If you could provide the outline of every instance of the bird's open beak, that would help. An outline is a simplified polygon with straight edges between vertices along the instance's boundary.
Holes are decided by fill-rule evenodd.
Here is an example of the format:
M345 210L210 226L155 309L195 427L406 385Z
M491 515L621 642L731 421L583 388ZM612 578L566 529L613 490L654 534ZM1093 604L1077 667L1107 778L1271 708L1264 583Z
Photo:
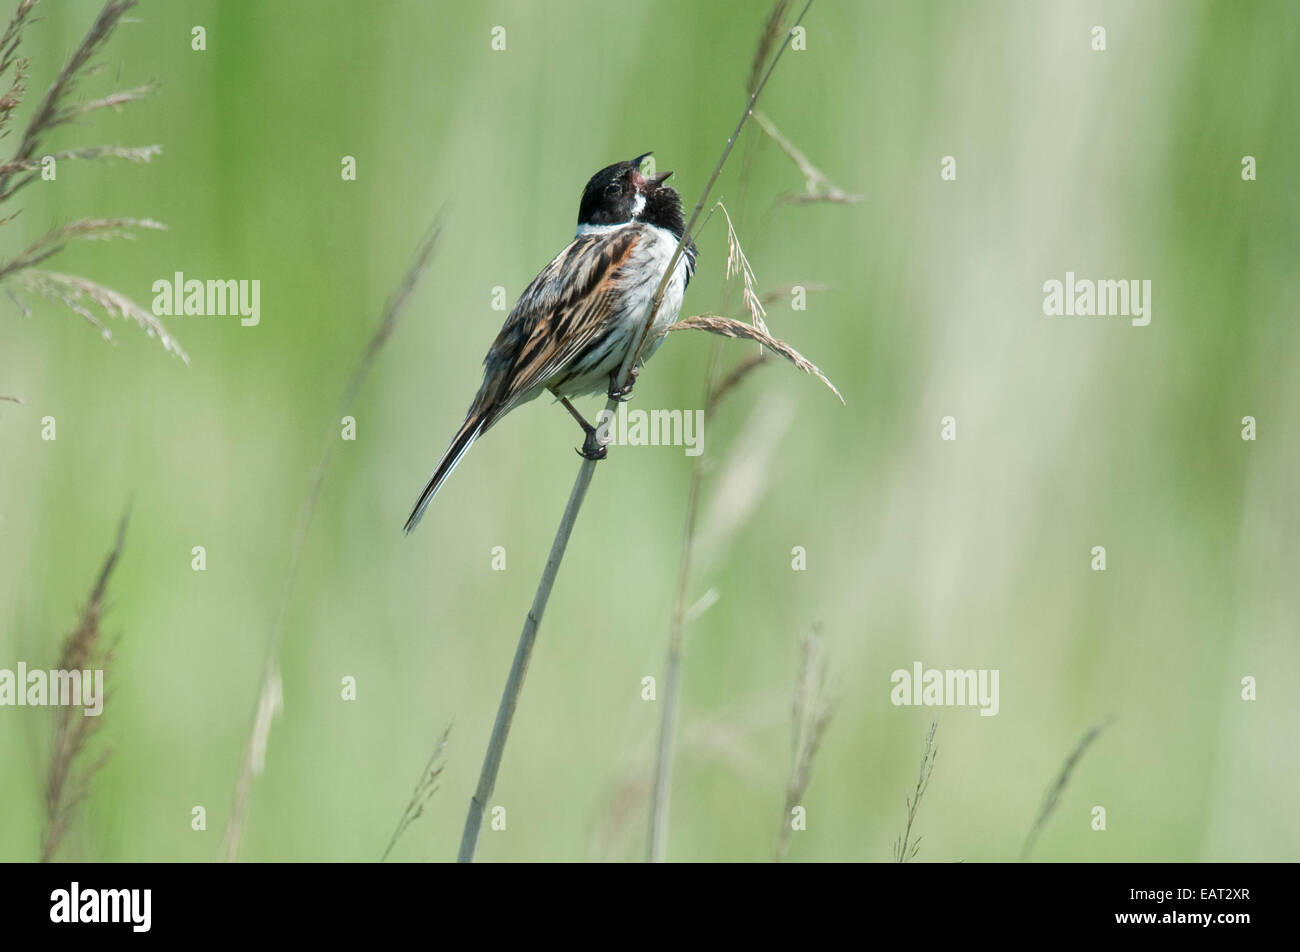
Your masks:
M656 174L647 178L640 173L641 162L654 153L648 151L632 160L633 172L632 181L635 188L639 191L652 191L658 188L667 178L673 174L671 171Z

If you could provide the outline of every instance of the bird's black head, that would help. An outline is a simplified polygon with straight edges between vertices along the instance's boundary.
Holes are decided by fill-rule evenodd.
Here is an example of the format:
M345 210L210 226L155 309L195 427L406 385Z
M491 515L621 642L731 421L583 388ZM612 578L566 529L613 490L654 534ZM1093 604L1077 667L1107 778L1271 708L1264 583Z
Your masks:
M685 227L680 197L675 190L662 184L672 173L666 172L647 177L640 173L640 164L651 153L646 153L634 159L610 165L593 175L587 184L580 205L577 225L617 225L637 221L665 228L680 238Z

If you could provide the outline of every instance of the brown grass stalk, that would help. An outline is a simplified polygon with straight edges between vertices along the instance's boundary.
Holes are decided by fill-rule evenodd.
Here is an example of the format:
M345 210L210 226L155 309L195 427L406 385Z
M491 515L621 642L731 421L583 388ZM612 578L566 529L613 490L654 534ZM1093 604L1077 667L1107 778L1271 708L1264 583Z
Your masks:
M818 378L844 403L843 397L827 377L813 364L792 347L756 326L720 315L702 314L680 320L669 327L668 332L695 329L735 339L747 339L755 341L772 350L793 364L797 368Z
M31 268L63 250L71 239L106 240L122 237L132 238L134 229L165 231L167 226L150 219L119 218L115 219L81 219L49 231L8 262L0 265L0 280L18 271Z
M88 72L94 59L102 50L125 13L137 4L137 0L108 0L93 24L37 106L12 157L0 169L0 201L6 200L34 178L30 171L16 182L12 182L14 176L31 161L44 137L51 131L91 111L104 108L114 108L145 97L153 91L152 84L112 94L99 99L76 103L69 102L84 74ZM6 38L16 47L27 15L34 4L23 3L16 14ZM9 62L13 54L5 47L5 63Z
M54 858L67 833L78 809L88 795L93 779L109 758L111 750L105 749L91 756L92 741L103 726L103 714L87 716L82 708L75 705L55 706L56 715L51 755L45 782L46 827L41 846L40 862L49 862ZM103 564L76 626L64 639L56 669L63 671L107 670L113 658L113 650L105 644L102 625L108 583L121 555L129 516L129 508L120 520L114 544Z
M188 356L162 322L127 296L113 289L83 277L33 268L24 268L13 277L20 288L29 293L39 294L59 302L94 326L105 339L112 339L111 330L90 307L94 306L103 311L107 317L133 320L149 336L157 338L168 352L174 353L188 364Z
M87 278L40 270L35 267L63 250L69 240L132 237L136 230L165 230L162 224L147 218L85 219L52 229L13 258L0 264L0 281L9 280L17 289L55 300L88 321L107 340L113 336L94 308L98 308L104 317L134 320L148 335L160 339L165 349L189 363L185 352L157 318L123 294ZM36 107L12 156L0 163L0 203L5 202L36 178L42 165L44 140L51 131L101 109L114 109L150 95L155 87L149 84L78 102L74 97L82 78L98 69L94 61L135 0L109 0ZM5 134L26 94L29 63L17 54L24 31L37 0L22 0L0 40L0 77L9 76L9 86L0 96L0 138ZM101 145L65 149L47 154L57 161L119 158L144 163L162 151L158 145L131 147ZM9 223L22 209L0 217L0 225ZM30 311L19 301L25 313Z

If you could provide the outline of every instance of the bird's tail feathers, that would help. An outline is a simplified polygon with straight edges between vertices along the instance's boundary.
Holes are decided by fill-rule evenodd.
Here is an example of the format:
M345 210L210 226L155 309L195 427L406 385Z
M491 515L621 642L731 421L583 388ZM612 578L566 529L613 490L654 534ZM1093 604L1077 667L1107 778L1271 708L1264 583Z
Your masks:
M437 491L459 462L469 448L491 423L491 418L481 413L471 412L453 439L432 473L417 501L404 527L404 531L407 535L414 530Z

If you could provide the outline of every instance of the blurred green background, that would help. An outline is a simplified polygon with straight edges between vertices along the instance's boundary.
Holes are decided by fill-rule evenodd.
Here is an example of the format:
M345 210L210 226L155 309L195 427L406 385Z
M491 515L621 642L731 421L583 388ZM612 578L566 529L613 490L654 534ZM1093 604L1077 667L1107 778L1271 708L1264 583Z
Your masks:
M1082 761L1033 854L1043 860L1294 860L1300 857L1296 804L1300 591L1297 115L1299 8L1289 3L815 2L805 48L785 56L760 107L857 205L779 203L804 185L797 167L752 123L714 195L728 202L761 288L826 283L801 312L773 303L768 325L826 370L848 404L784 364L753 374L707 429L699 563L687 600L716 587L720 600L688 628L669 859L767 860L782 819L800 633L820 623L839 700L807 793L808 829L793 836L792 861L889 859L931 716L939 716L937 765L916 824L922 860L1014 860L1051 781L1088 725L1116 716ZM83 96L160 79L157 97L55 132L46 146L162 144L152 164L61 163L57 180L27 186L2 234L7 257L57 223L84 216L156 217L169 232L69 248L49 266L105 282L148 306L158 277L261 279L261 326L213 316L164 319L193 359L188 367L128 323L113 322L113 344L68 310L40 299L0 308L0 391L26 400L0 407L0 667L51 665L89 590L128 498L135 506L105 625L120 640L100 742L114 750L59 855L90 860L211 860L218 856L299 506L346 380L437 206L448 201L448 237L354 407L358 440L340 444L306 547L281 651L284 701L252 799L241 857L252 860L373 860L382 852L438 733L454 719L440 791L394 850L396 859L452 859L514 645L576 469L577 428L544 400L513 413L470 452L410 539L399 528L480 381L480 361L505 316L489 306L495 285L514 298L571 235L582 185L596 168L650 149L692 204L736 121L765 3L144 2L112 40ZM482 860L640 859L659 704L640 700L641 677L661 676L691 462L679 447L624 448L600 465L546 615L496 790L509 828L482 834ZM51 710L1 708L0 860L36 858ZM889 673L913 665L1001 670L1001 712L892 706ZM1043 316L1043 281L1078 276L1151 279L1153 320ZM632 407L700 407L711 337L674 334L640 377ZM46 3L21 48L34 61L25 117L99 10L98 0ZM726 300L724 224L705 229L687 312L715 311ZM1241 181L1242 155L1257 157L1258 182ZM1108 571L1090 570L1092 546L1107 547ZM942 156L957 158L957 181L940 181ZM1258 441L1240 439L1242 416L1258 419ZM1258 701L1239 699L1244 676L1258 678ZM1107 808L1107 831L1090 830L1092 806ZM193 806L207 808L207 832L190 830ZM207 51L191 51L192 26L207 28ZM357 157L357 181L341 180L342 156ZM340 700L342 677L357 678L357 701ZM57 441L40 440L43 416L57 418ZM492 547L506 547L507 571L491 571ZM939 440L946 415L957 418L958 440ZM207 572L190 569L195 545L207 548ZM1096 24L1107 28L1106 52L1089 48ZM807 571L791 571L794 545L806 547ZM726 342L725 360L738 361L752 345ZM506 26L507 50L489 48L495 25Z

